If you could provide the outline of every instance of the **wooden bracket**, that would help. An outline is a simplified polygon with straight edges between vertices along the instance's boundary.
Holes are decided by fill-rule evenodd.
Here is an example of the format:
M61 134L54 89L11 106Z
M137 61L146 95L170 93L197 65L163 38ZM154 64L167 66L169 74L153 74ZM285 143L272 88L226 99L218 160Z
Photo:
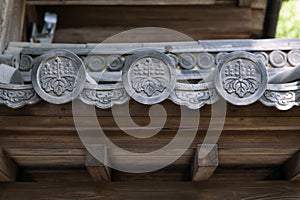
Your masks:
M91 145L88 145L87 147L85 161L85 165L90 175L95 182L110 182L111 180L111 170L109 167L105 166L105 163L107 163L107 150L105 145L99 144L101 145L95 144ZM104 163L100 162L104 160Z
M266 179L269 180L287 180L296 181L300 181L300 151L295 154L279 167L274 170Z
M14 182L17 174L17 167L15 163L5 154L1 148L0 149L0 182Z
M218 147L215 143L215 145L211 144L201 144L203 145L198 145L198 146L195 153L194 160L192 168L192 181L198 182L199 181L203 181L207 180L212 176L216 169L218 165Z
M300 181L300 151L299 151L290 158L282 167L282 171L285 179L295 181L295 180Z

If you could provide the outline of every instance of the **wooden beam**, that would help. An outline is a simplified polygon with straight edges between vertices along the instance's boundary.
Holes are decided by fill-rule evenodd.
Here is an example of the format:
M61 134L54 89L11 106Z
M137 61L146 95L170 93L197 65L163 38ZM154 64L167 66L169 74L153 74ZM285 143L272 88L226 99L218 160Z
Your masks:
M296 183L277 181L272 182L268 181L262 182L253 182L249 181L239 182L213 182L211 181L198 183L184 182L151 182L150 184L146 182L114 182L102 184L96 184L88 182L78 182L78 180L74 180L73 182L64 183L50 182L46 182L14 183L10 183L0 184L0 198L7 200L23 200L25 195L26 195L25 199L70 199L74 200L85 199L108 199L112 200L123 199L137 200L170 199L174 200L191 199L223 200L226 199L295 199L300 199L300 183Z
M0 129L3 131L34 131L38 132L61 131L76 131L73 117L62 117L62 118L46 116L42 117L32 116L0 116ZM223 131L282 131L300 131L300 125L299 123L300 117L287 117L282 118L276 117L265 117L263 121L260 117L235 117L227 118ZM117 127L113 117L101 117L98 118L101 120L101 126L104 131L118 131L121 130ZM168 123L164 126L163 130L171 129L176 130L180 121L180 117L172 117L168 119ZM211 121L212 120L206 117L201 119L201 123L197 130L202 130L206 131ZM92 117L82 117L79 119L83 121L90 130L95 130L99 127L94 126L91 122ZM143 124L147 125L150 117L131 117L137 123L143 125ZM187 120L186 126L181 129L185 131L188 131L195 127L191 121L192 117L185 117L186 122ZM222 123L222 118L218 118L213 122L216 124ZM127 118L125 116L120 118L123 123L127 122ZM133 130L129 125L127 127L123 127L123 130ZM138 131L148 130L144 127L135 129ZM166 119L163 117L157 117L156 120L161 120ZM162 127L156 126L152 129L159 129ZM35 123L38 119L39 123Z
M252 0L239 0L238 5L239 3L239 7L251 7Z
M300 180L300 151L294 155L283 165L282 169L284 174L284 178L288 180Z
M264 31L263 38L274 38L276 35L277 25L281 8L282 0L268 0L264 23Z
M17 172L17 167L13 161L9 158L7 156L2 150L0 147L0 182L11 182L15 181L16 176Z
M107 160L107 150L105 145L89 145L87 150L86 151L85 165L90 175L95 182L109 182L111 179L111 172L110 168L104 165L104 163L100 162L99 159ZM95 154L97 158L94 157Z
M192 168L192 181L203 181L207 180L212 176L216 169L218 165L218 149L217 145L205 144L201 145L198 145L196 151Z
M32 5L212 5L216 3L216 0L188 0L184 1L180 0L160 0L156 1L146 0L112 0L61 0L50 0L52 1L46 0L27 0L27 4Z

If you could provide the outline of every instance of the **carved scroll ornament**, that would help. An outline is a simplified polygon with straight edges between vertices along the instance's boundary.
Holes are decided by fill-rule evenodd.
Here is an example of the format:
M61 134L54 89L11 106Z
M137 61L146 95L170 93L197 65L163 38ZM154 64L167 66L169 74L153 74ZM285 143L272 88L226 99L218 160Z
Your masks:
M41 45L33 47L24 43L19 44L24 50L16 52L6 51L5 59L9 55L20 60L10 64L19 69L24 78L25 84L19 85L0 83L0 103L12 108L17 108L37 102L41 99L54 104L62 104L70 102L75 99L80 99L83 103L105 109L117 104L123 104L131 98L140 103L148 105L156 104L168 99L179 105L184 105L191 109L198 109L207 104L215 104L221 97L232 104L241 106L250 104L259 101L265 105L275 107L280 110L287 110L300 105L300 50L293 46L280 49L280 44L276 50L260 46L250 45L246 41L221 41L200 41L193 46L175 42L173 46L158 43L149 45L152 48L131 47L129 43L128 52L124 52L124 47L119 51L118 44L114 44L109 52L101 52L90 54L89 48L56 48L64 45L45 46ZM232 42L232 48L227 47L229 42ZM14 45L10 49L14 49Z

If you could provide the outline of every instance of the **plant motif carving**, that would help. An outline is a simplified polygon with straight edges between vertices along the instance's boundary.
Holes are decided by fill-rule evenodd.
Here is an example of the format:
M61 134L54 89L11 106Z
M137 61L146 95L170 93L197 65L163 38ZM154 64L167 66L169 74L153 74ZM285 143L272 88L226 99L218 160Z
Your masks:
M74 53L70 51L66 50L61 50L53 50L43 54L35 60L31 78L32 78L32 84L35 90L40 97L46 101L51 103L58 104L68 103L79 96L83 89L86 81L86 73L84 64L81 58L80 58Z
M247 65L245 65L241 59L238 60L234 62L228 63L225 70L225 77L223 82L224 84L224 89L230 94L234 93L240 97L241 98L245 97L248 93L253 94L258 90L259 86L259 81L257 80L255 67L251 64Z
M71 62L69 61L62 61L62 59L58 57L54 57L56 58L50 60L44 64L44 67L41 73L40 82L41 82L41 86L47 93L52 92L56 94L54 95L61 96L62 96L66 91L71 92L73 91L76 79L76 73L74 68Z
M131 82L132 82L132 86L134 90L138 93L145 93L148 97L152 97L155 93L159 92L160 93L164 91L167 87L168 83L168 81L164 75L165 73L163 69L164 65L162 62L157 62L159 63L154 64L152 59L150 58L145 58L147 59L143 59L136 63L133 69L135 75Z
M219 94L226 100L231 103L235 105L248 105L253 103L257 101L263 95L266 90L268 82L268 74L265 65L262 61L257 55L247 52L239 51L241 52L235 52L228 54L219 62L216 70L215 71L215 78L214 80L215 86Z
M161 52L156 50L147 49L135 52L133 55L126 59L124 68L122 72L123 76L122 76L124 87L129 96L135 100L141 103L145 104L150 105L161 102L169 97L175 86L177 78L177 74L176 69L172 60L168 56Z

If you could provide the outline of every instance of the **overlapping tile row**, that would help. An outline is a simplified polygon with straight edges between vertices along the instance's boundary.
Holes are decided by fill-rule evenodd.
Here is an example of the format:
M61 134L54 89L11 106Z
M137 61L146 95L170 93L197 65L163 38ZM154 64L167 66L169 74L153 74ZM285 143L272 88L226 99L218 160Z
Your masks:
M41 99L53 104L63 104L78 99L87 104L96 106L102 109L107 109L116 104L124 104L131 98L142 104L151 105L159 103L168 99L179 105L183 105L193 109L198 109L207 104L214 104L221 98L234 105L243 106L259 101L268 106L273 106L280 110L287 110L300 105L300 40L273 40L226 40L166 43L100 44L73 45L69 44L47 44L11 43L0 58L0 63L15 69L17 73L21 74L24 80L24 84L13 84L0 79L0 103L15 108L34 103ZM3 75L6 69L1 69Z

